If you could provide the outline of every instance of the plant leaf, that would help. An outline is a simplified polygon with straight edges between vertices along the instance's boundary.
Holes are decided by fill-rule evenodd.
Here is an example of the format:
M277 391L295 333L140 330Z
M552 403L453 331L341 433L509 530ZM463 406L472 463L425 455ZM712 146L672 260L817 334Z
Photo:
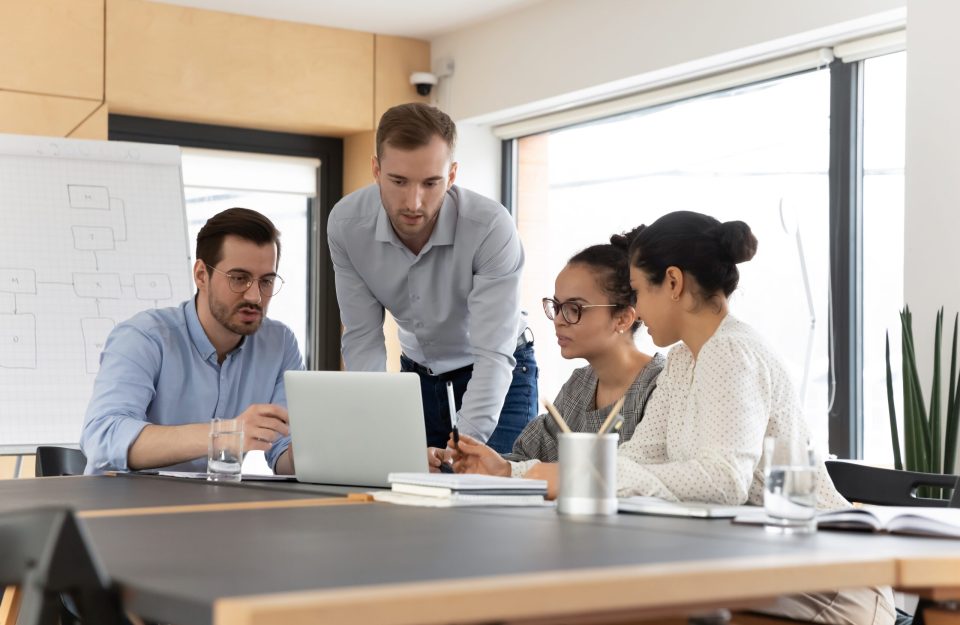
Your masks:
M889 330L886 334L885 350L886 362L886 384L888 408L895 468L899 471L903 469L898 431L898 427L894 400L890 352ZM951 389L952 387L953 375L951 375ZM956 354L956 349L954 349L954 357Z

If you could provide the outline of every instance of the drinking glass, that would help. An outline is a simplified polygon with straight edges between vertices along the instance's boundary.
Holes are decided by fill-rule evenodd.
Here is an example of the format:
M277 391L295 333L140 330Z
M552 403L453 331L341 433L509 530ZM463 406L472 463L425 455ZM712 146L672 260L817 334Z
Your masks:
M816 453L808 442L784 437L767 437L764 441L764 473L765 477L764 506L766 517L765 526L768 532L786 534L802 534L816 531L816 499L818 466Z
M222 481L237 482L241 480L241 469L243 458L243 434L242 425L235 419L212 419L208 445L208 481Z

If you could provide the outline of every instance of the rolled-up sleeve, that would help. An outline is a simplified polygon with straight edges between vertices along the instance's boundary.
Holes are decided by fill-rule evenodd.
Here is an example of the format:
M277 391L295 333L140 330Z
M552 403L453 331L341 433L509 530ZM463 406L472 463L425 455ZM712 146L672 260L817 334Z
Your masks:
M146 411L156 395L155 382L161 364L161 348L155 341L132 326L120 325L110 334L100 358L100 365L81 434L81 448L88 460L86 473L96 473L108 470L127 470L128 450L147 423Z
M479 248L475 258L473 286L468 299L470 343L475 360L473 373L464 396L460 416L459 426L462 431L484 442L492 435L512 379L512 371L516 363L513 354L516 348L520 316L519 295L521 274L524 263L524 253L515 227L507 212L497 217Z
M285 346L283 362L281 369L277 376L271 403L287 408L287 403L284 381L284 372L292 370L299 371L305 369L302 356L294 335L288 330L285 334ZM265 453L265 459L268 465L275 471L278 458L290 447L291 439L288 435L277 439L271 447Z

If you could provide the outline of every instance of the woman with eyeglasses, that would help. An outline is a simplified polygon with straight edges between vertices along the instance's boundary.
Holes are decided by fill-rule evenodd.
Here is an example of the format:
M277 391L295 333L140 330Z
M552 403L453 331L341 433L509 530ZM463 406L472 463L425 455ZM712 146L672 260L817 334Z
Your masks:
M622 411L624 419L619 442L628 441L642 417L645 405L665 360L660 354L650 356L638 350L634 342L634 334L641 324L634 307L635 294L630 286L627 262L628 238L615 234L610 243L588 247L571 258L556 278L554 297L543 298L544 313L553 321L562 356L567 359L584 358L588 365L574 371L562 388L554 403L573 431L596 432L615 403L624 396ZM558 458L558 427L548 415L542 414L529 423L519 436L511 452L502 456L489 447L466 435L459 435L458 451L430 449L431 469L439 469L440 463L454 457L454 471L509 476L541 477L554 472Z

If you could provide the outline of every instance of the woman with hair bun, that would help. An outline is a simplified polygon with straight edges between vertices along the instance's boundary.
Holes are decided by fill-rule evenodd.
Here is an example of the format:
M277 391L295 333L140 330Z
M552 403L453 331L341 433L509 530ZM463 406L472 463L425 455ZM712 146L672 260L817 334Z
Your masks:
M782 362L754 329L728 313L728 299L739 283L737 264L751 260L757 251L757 239L743 221L720 222L709 216L693 212L674 212L632 231L629 251L631 284L636 292L638 313L657 347L672 346L646 413L633 438L619 449L617 467L619 496L644 495L675 501L697 501L727 504L763 504L764 478L761 460L765 436L786 437L806 442L809 434L790 377ZM839 625L866 623L891 624L895 621L891 589L868 588L783 597L767 611L792 618ZM826 509L850 506L836 490L821 462L816 507Z
M556 278L554 296L543 299L544 313L553 321L562 356L567 359L584 358L589 365L575 370L554 401L573 431L596 432L616 401L624 396L622 411L624 422L620 432L620 442L628 440L642 417L645 406L664 363L663 355L650 356L639 351L634 342L634 334L641 324L634 307L636 295L631 286L627 260L629 239L615 234L610 243L588 247L572 257ZM555 473L558 456L558 428L552 419L544 413L529 423L519 436L511 452L502 456L489 447L461 433L456 453L452 439L447 450L431 448L427 451L432 470L438 469L442 461L454 460L454 471L510 476L546 477Z

